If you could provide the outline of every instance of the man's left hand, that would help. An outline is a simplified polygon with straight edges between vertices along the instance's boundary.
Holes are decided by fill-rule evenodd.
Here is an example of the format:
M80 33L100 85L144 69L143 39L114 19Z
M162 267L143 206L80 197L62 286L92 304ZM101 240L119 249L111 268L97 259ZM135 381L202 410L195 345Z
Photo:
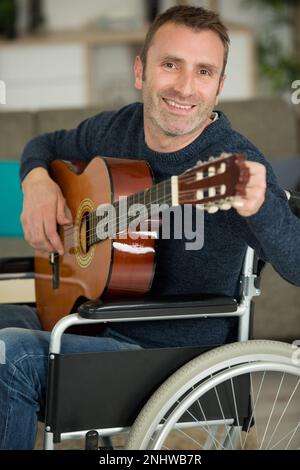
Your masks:
M265 199L266 187L266 170L265 166L259 163L251 161L246 161L245 165L249 170L250 174L248 183L246 185L245 190L245 194L236 196L233 206L240 215L245 217L254 215L258 212L262 205ZM237 185L236 188L237 190L242 189L242 186Z

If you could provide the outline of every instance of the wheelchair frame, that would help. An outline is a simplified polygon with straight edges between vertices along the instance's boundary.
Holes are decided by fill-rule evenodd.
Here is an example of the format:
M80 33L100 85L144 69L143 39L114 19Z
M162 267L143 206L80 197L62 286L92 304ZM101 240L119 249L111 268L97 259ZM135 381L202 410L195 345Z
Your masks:
M54 444L63 440L83 438L90 429L96 429L99 435L104 439L109 436L129 430L129 426L97 427L80 428L77 432L73 429L62 432L63 428L68 428L71 417L71 411L67 412L67 419L62 418L65 414L65 406L61 402L61 394L70 396L68 371L73 368L71 355L60 354L62 335L70 326L81 325L88 325L111 322L159 320L170 319L210 317L238 317L238 341L245 341L249 339L250 326L253 309L253 297L260 294L259 283L262 266L253 249L248 246L244 259L240 282L240 300L222 297L177 300L169 299L165 302L152 300L113 302L89 301L80 306L78 313L71 314L63 318L57 323L52 331L49 352L49 370L48 395L44 437L44 449L49 450L54 449ZM89 360L99 364L99 359L110 357L110 361L127 355L131 361L138 357L145 356L144 361L152 361L156 364L152 376L160 375L159 366L163 356L166 363L165 369L160 378L163 383L172 373L187 362L210 348L180 348L147 349L132 351L93 353L84 353L89 355ZM149 388L149 383L142 384L141 401L142 405L144 397L144 388ZM132 415L124 417L125 421L132 420ZM90 391L84 390L80 392L86 395ZM107 369L100 371L106 376ZM97 399L94 395L88 401ZM125 400L123 407L129 406ZM75 405L79 406L78 398ZM64 365L64 355L67 361ZM156 383L156 389L161 382ZM100 382L97 387L102 387Z

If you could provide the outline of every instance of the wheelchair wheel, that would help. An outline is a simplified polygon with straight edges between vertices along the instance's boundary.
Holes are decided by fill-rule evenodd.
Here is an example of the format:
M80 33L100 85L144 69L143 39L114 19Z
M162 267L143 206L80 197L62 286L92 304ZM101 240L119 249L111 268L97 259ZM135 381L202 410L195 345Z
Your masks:
M254 340L241 343L229 344L215 349L197 357L182 367L165 381L153 395L141 411L132 427L126 449L219 449L300 449L300 360L299 349L294 345L272 341Z

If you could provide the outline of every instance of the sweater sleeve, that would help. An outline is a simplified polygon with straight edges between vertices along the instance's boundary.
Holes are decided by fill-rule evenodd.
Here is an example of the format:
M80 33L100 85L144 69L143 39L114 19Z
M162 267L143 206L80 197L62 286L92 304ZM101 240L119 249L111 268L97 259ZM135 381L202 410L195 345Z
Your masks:
M30 140L25 147L21 157L21 162L20 175L21 181L33 169L37 167L41 167L48 169L51 162L56 159L67 160L71 161L80 160L90 161L93 157L97 155L97 144L99 131L102 123L102 115L106 113L101 113L82 122L77 128L70 130L61 130L54 132L41 135Z
M292 212L289 206L287 197L283 189L279 187L275 176L271 167L267 162L260 159L249 156L250 160L255 160L265 164L267 168L267 187L265 201L257 213L251 216L245 217L241 216L232 208L229 215L232 229L242 237L248 245L252 247L261 258L272 265L277 272L290 283L300 286L300 220Z

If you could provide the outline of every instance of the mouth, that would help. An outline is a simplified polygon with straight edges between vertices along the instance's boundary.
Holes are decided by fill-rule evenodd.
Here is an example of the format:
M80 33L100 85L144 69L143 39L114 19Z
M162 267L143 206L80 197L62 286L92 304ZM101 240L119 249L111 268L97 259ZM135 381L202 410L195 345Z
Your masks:
M194 109L196 105L192 104L181 103L173 100L172 99L162 98L163 100L166 104L168 108L169 109L174 112L183 114L187 114L193 110L193 107Z

